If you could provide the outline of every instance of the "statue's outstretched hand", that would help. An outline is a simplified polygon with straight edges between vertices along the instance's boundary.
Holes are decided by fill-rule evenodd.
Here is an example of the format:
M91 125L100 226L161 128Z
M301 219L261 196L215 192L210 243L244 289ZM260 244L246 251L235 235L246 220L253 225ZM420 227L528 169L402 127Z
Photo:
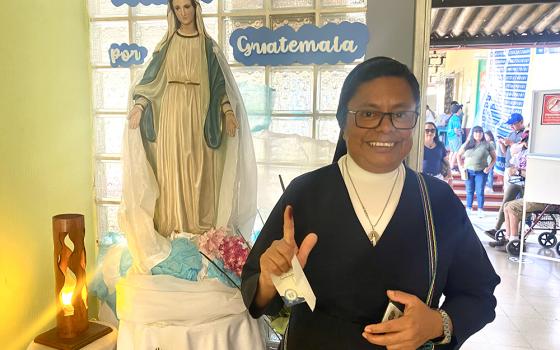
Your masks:
M239 124L237 119L233 111L228 111L225 113L226 123L226 132L228 136L233 137L236 135L236 131L239 127Z
M135 105L130 111L128 116L129 126L130 129L136 129L139 125L143 110L142 109L139 105Z

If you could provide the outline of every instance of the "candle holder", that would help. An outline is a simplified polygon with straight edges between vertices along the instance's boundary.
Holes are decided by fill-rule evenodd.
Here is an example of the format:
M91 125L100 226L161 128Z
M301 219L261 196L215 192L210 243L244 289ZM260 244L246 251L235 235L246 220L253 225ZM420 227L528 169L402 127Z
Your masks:
M58 349L67 350L78 349L113 331L110 327L88 321L87 300L86 263L86 255L84 243L85 230L84 223L84 216L80 214L61 214L53 217L54 264L55 280L55 295L57 311L56 322L56 327L36 337L34 342Z

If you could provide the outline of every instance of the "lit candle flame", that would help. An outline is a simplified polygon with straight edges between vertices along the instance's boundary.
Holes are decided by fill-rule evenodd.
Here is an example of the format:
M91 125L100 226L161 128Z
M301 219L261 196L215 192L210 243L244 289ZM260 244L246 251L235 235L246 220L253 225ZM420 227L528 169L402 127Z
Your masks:
M72 316L74 313L74 308L72 304L73 291L74 287L72 286L64 286L61 291L60 294L60 298L62 307L64 314L64 316Z

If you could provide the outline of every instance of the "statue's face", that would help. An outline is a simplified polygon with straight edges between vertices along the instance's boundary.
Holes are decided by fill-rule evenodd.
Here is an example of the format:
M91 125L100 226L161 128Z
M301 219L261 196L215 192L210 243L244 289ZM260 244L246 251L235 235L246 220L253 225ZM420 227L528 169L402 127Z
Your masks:
M173 0L172 4L174 13L182 26L188 26L192 25L195 20L195 8L190 0Z

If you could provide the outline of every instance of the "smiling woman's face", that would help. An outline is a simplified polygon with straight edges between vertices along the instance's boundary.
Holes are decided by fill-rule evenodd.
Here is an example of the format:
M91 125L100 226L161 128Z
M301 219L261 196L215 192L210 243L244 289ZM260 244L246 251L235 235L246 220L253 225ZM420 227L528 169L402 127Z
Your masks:
M370 172L377 173L385 173L396 169L412 149L412 130L402 130L394 128L389 116L385 116L378 127L374 129L357 128L353 114L349 112L344 133L344 137L346 141L348 152L360 167ZM389 112L415 111L417 107L410 85L405 79L398 77L380 77L361 84L348 104L348 110L357 111L363 110Z

